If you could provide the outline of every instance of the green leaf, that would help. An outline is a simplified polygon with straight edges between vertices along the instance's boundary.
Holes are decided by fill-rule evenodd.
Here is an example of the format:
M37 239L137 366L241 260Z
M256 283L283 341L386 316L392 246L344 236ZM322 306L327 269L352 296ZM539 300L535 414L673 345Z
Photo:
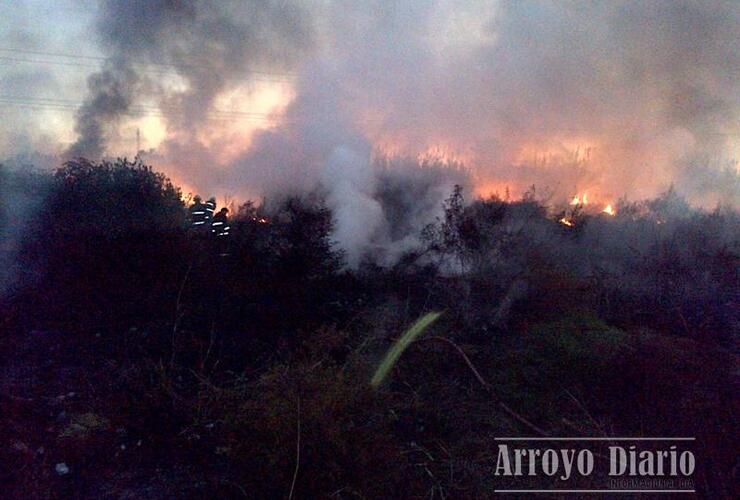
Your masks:
M443 312L432 312L425 315L418 320L408 329L403 334L394 344L389 350L378 367L370 382L372 387L377 388L385 379L407 347L441 316Z

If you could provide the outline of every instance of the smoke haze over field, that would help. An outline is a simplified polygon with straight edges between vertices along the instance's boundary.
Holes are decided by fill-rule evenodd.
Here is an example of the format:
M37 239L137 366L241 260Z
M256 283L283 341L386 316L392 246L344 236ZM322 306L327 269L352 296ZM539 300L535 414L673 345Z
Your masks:
M640 198L654 195L673 183L696 204L738 203L740 191L736 160L740 154L740 3L733 1L642 0L617 2L481 1L308 1L297 4L274 1L104 1L80 15L79 38L95 40L84 52L100 54L98 59L65 59L66 63L94 62L84 88L70 89L68 99L81 104L74 115L60 111L61 102L46 100L65 87L65 78L23 64L0 70L0 86L4 95L32 95L39 119L16 116L0 129L5 156L35 149L70 156L132 155L135 130L142 130L145 158L186 187L200 192L254 197L324 187L337 214L338 238L368 244L370 236L347 232L350 227L374 228L384 216L378 198L384 178L374 166L373 153L411 157L430 153L465 163L478 195L510 188L515 196L532 184L551 190L559 199L587 191L592 199ZM47 36L19 23L0 32L1 44L52 53L78 52L74 41L58 36L52 49ZM59 112L55 122L59 137L70 137L72 144L61 145L42 118ZM33 8L8 12L13 17L33 17Z

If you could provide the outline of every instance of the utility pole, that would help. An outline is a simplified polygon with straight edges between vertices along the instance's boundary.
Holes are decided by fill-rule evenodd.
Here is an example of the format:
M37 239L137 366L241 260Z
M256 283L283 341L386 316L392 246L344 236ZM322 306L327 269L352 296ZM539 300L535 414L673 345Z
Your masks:
M136 152L135 156L138 156L141 150L140 147L140 130L137 126L136 133Z

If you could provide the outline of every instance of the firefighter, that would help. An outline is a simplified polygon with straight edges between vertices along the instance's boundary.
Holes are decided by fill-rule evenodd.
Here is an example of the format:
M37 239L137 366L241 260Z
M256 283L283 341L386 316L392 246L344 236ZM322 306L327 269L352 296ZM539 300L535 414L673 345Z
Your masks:
M230 231L230 227L228 219L228 209L224 207L213 217L213 221L211 224L211 232L219 239L226 239L229 235Z
M193 198L193 205L189 208L190 222L192 228L202 230L206 229L211 218L207 210L207 206L201 202L201 197L197 195Z
M228 209L224 207L214 216L211 226L211 232L215 239L216 247L218 253L220 257L227 257L229 254L228 250L229 244L230 225L228 219Z
M212 197L208 199L208 200L205 204L206 213L208 217L208 220L211 220L214 216L214 214L216 206L216 198Z

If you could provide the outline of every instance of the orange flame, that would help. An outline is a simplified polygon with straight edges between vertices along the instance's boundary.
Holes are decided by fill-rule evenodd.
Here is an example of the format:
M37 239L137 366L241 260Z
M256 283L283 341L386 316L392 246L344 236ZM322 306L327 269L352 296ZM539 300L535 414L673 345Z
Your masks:
M563 217L558 221L562 224L566 226L571 227L573 226L573 223L567 217Z
M588 196L586 192L585 191L581 197L577 194L571 199L570 204L570 205L574 206L579 205L586 205L590 202L588 200Z

